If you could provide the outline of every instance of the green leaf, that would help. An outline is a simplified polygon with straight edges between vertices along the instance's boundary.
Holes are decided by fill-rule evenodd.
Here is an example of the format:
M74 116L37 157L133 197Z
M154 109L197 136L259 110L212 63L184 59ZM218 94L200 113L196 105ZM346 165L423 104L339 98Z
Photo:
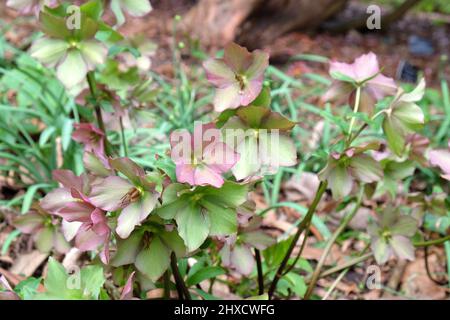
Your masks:
M226 270L221 267L215 266L209 266L201 269L192 275L187 279L187 285L189 286L193 286L200 283L205 280L217 277L226 273Z
M401 133L397 132L393 121L390 117L386 117L383 122L382 127L387 139L388 145L391 150L398 156L401 156L404 150L405 144L405 139Z
M88 297L92 299L98 299L101 290L105 281L104 272L102 267L97 265L93 265L82 268L80 274L81 278L81 282L83 289L83 295Z

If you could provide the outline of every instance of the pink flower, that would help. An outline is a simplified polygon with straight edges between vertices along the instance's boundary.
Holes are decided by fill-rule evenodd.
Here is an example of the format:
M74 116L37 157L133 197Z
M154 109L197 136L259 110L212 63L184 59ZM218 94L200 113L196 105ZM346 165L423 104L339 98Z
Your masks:
M336 80L321 100L326 101L349 97L353 99L356 87L362 87L361 94L360 111L370 111L373 107L375 102L387 95L391 95L395 94L397 87L393 79L382 75L379 66L377 58L375 54L371 52L359 57L351 64L334 61L330 62L330 75Z
M450 141L448 142L449 150L433 150L429 152L429 160L432 166L438 166L443 172L442 177L445 179L450 181Z
M99 129L93 125L89 123L80 123L78 124L74 124L75 131L72 134L72 138L76 141L80 143L84 144L85 151L92 152L100 157L105 154L104 139L105 134Z
M89 191L89 185L92 179L85 175L78 177L68 170L55 170L53 173L53 178L62 184L62 188L55 189L44 197L41 202L41 206L53 214L62 217L65 222L63 228L66 237L69 241L75 236L75 246L82 251L87 251L94 250L103 244L103 249L100 254L101 260L106 264L109 260L109 240L111 232L107 223L107 219L104 211L94 206L86 195ZM73 235L68 236L69 232Z
M219 129L216 129L214 123L211 123L203 125L196 123L193 136L185 130L176 131L171 134L170 138L171 146L171 157L176 165L176 174L178 182L184 183L188 183L193 186L197 186L211 185L219 189L223 185L224 181L222 174L230 170L239 159L239 155L221 141L221 133Z
M261 91L264 78L264 72L268 65L269 58L268 54L260 50L256 50L251 53L245 48L233 43L231 43L224 48L224 59L209 59L203 65L206 71L206 75L209 82L214 85L217 89L214 101L214 107L217 112L221 112L227 109L235 109L241 106L249 105L258 96Z
M111 167L124 175L127 179L117 176L107 176L94 185L89 196L90 201L96 206L106 211L112 211L121 210L117 220L116 232L123 239L127 238L135 228L138 225L148 217L158 202L159 193L155 189L159 175L156 173L147 173L139 166L131 160L127 158L117 158L110 161Z

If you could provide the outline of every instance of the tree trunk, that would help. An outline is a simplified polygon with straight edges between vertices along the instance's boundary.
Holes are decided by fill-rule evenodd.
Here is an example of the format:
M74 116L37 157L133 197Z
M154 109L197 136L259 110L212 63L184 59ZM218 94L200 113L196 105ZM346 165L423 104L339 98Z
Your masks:
M295 29L309 29L317 26L323 21L342 9L347 4L348 0L245 0L230 0L226 1L216 0L200 0L187 14L183 21L184 29L191 36L200 39L205 45L223 45L233 40L252 49L262 47L272 42L280 36Z

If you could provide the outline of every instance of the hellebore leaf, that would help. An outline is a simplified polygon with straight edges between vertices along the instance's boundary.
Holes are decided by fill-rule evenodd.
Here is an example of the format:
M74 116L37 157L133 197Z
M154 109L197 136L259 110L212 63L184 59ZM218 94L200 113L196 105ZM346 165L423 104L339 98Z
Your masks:
M164 245L159 237L154 236L151 241L147 248L145 248L140 252L136 258L135 265L137 269L149 278L154 281L158 280L167 269L170 263L170 256L171 252L168 247Z

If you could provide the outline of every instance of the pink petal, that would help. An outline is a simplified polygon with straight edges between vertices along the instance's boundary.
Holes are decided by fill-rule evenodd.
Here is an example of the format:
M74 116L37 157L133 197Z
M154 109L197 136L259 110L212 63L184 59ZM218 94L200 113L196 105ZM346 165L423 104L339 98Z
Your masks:
M369 52L368 54L364 54L354 60L353 66L353 71L355 75L355 80L359 82L372 77L380 71L378 62L377 57L373 52Z
M104 179L99 183L95 184L92 188L92 190L89 198L92 204L106 211L112 211L116 210L122 206L123 197L134 187L131 183L124 179L120 177L116 176L111 176Z
M68 202L72 202L76 200L72 197L72 196L69 190L64 188L59 188L54 190L49 193L42 199L40 204L43 209L52 213L56 213L57 212L64 207L65 207Z
M105 242L107 238L107 235L99 235L94 232L88 225L83 224L78 231L78 233L75 239L75 243L76 247L82 251L88 251L95 250L97 247Z
M191 185L195 185L195 180L194 176L195 168L190 164L180 164L176 166L176 173L177 181L181 183L187 183Z
M90 216L93 224L92 229L93 231L99 235L104 235L109 233L110 229L107 223L107 219L103 211L99 209L95 209Z
M443 178L450 180L450 179L447 178L450 176L450 151L444 150L431 150L429 153L429 160L431 164L431 165L440 167L441 169L444 173Z
M211 185L217 188L219 188L223 185L224 181L222 176L214 171L210 168L206 166L201 166L203 167L197 167L194 172L194 185Z
M133 283L135 275L135 271L133 271L129 277L122 291L121 295L120 300L129 300L133 299Z
M72 171L68 170L53 170L52 175L54 180L55 180L61 183L65 188L69 189L73 188L81 191L83 188L83 180L82 178L75 175Z
M241 156L232 149L222 142L220 142L208 147L204 151L203 156L203 160L210 168L219 173L223 173L229 170L236 164L240 157Z
M62 217L65 220L72 222L76 221L83 222L90 222L90 216L95 207L85 202L75 201L73 202L68 202L63 208L59 210L58 215Z
M206 76L208 81L213 85L218 88L223 88L228 86L235 82L235 77L234 73L230 68L224 61L215 59L209 59L202 64L206 72Z

